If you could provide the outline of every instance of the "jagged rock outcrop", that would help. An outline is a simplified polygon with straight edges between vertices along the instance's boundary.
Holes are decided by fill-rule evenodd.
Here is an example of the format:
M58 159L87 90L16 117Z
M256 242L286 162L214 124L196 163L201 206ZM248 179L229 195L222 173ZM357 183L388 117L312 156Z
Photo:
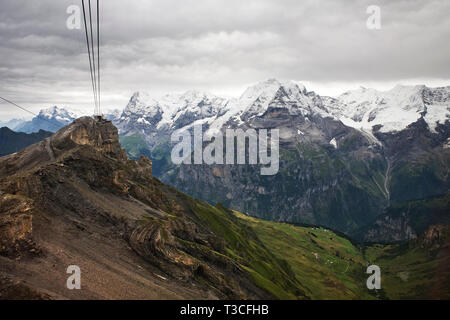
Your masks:
M108 120L98 120L88 117L84 117L75 120L72 124L63 130L58 131L50 140L50 145L54 152L56 157L68 150L70 150L77 146L89 146L107 156L122 162L127 160L126 151L122 149L119 142L118 131Z
M2 213L0 216L0 255L13 256L24 250L24 246L32 244L32 219L33 201L23 196L0 193L0 212ZM35 248L27 248L33 253L37 252Z
M427 231L422 234L419 239L422 248L432 248L436 249L441 247L447 239L448 238L448 234L450 230L448 226L438 225L434 225L429 227Z

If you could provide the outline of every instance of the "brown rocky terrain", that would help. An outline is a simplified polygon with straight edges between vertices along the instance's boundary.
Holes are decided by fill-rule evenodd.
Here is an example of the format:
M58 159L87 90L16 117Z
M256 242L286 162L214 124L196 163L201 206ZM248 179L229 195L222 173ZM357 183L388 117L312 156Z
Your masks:
M0 298L77 299L164 299L271 298L270 294L256 286L244 267L247 260L242 256L233 260L226 248L227 243L208 229L195 210L220 210L190 198L163 184L152 176L152 163L143 156L139 161L129 160L119 144L117 130L110 122L84 117L75 121L52 136L15 154L0 159ZM66 286L67 275L66 270L69 265L78 265L81 270L81 290L69 290ZM250 231L249 241L253 239L262 255L270 255Z

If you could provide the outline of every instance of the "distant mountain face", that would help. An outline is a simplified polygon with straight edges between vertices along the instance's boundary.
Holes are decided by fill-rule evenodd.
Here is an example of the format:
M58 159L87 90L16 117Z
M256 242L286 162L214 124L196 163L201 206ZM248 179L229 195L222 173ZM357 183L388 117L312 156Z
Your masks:
M120 117L123 111L122 109L109 109L104 111L104 118L110 121L116 120L116 119Z
M266 219L320 224L354 234L362 227L368 225L391 206L447 193L450 186L448 171L449 167L450 87L430 88L423 86L398 86L386 92L363 88L347 92L336 98L320 96L295 82L280 82L272 78L248 88L238 99L222 99L205 93L189 92L183 95L169 95L157 101L142 93L135 93L120 118L114 121L123 136L129 136L127 143L139 142L139 148L129 148L142 150L142 139L149 145L145 153L150 155L154 163L154 173L163 180L192 195L211 202L220 202L232 208ZM205 132L225 132L225 128L260 129L277 127L280 131L280 170L275 176L260 176L259 166L217 165L188 165L174 166L170 159L170 134L176 130L188 130L195 124L201 123Z
M414 200L392 205L386 209L381 216L377 217L375 221L357 231L354 236L359 239L370 242L397 242L414 239L427 230L432 225L438 224L443 225L450 225L450 194L448 191L446 194L438 196L424 198L419 200Z
M358 238L370 241L397 241L414 238L433 223L450 224L450 204L448 199L450 194L450 180L449 176L450 160L450 149L448 145L450 133L450 125L437 123L433 133L424 118L418 120L401 131L393 133L376 133L377 138L382 141L388 167L386 184L389 191L389 207L373 222L355 234Z
M4 156L20 151L28 146L43 140L51 135L53 133L46 131L40 130L39 132L30 134L15 132L6 127L2 127L0 130L0 156Z
M6 127L13 131L16 130L17 127L23 124L23 123L27 121L24 119L15 119L17 118L6 121L0 121L0 127Z
M55 106L50 108L41 110L38 115L31 120L32 121L27 121L17 126L16 127L16 131L28 133L37 132L40 130L55 132L61 128L73 122L77 118L84 114L78 112L70 111L64 108Z
M77 110L73 110L62 107L54 106L46 109L42 109L36 117L29 121L17 119L14 119L2 125L8 127L12 130L28 133L37 132L42 129L47 131L54 132L71 123L80 116L88 116L88 113ZM124 110L118 109L113 109L109 110L105 110L104 118L111 121L114 121L119 118Z

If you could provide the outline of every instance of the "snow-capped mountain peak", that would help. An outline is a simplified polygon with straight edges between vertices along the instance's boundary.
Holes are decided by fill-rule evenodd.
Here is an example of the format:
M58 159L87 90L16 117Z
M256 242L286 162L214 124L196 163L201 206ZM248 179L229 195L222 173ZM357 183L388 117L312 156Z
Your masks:
M134 93L119 120L115 122L123 133L134 131L152 132L162 130L172 130L189 126L198 121L208 124L210 130L220 130L226 125L239 125L255 117L261 117L269 110L285 109L291 115L303 116L316 115L323 117L331 117L341 121L346 125L363 131L367 134L372 134L374 126L382 132L400 131L404 129L410 124L423 117L433 133L438 123L443 123L450 118L450 87L430 88L423 85L410 86L398 85L388 91L381 91L369 88L361 87L355 90L348 91L336 98L320 96L312 91L308 91L302 84L294 81L280 81L276 79L269 79L253 85L246 89L239 98L227 99L196 90L190 90L183 93L168 94L156 100L143 91Z
M64 107L53 106L48 108L41 110L38 115L31 120L22 123L15 128L16 131L29 133L33 132L37 132L41 129L54 132L64 126L68 125L77 118L86 114L81 112L77 110L70 109L70 110Z
M127 124L137 124L138 129L145 132L162 129L179 128L200 119L215 117L220 114L227 100L208 93L192 90L182 93L167 94L157 100L153 98L148 94L144 92L138 92L134 93L119 120L115 122L122 133L137 131L133 128Z
M312 102L310 98L306 96L307 92L305 87L293 81L288 81L282 82L275 79L268 79L268 80L258 83L250 87L243 93L239 99L233 101L233 108L236 112L241 111L247 116L262 115L270 107L284 107L288 108L290 112L294 112L294 105L299 105L298 101L305 106L311 106Z
M246 89L239 99L242 102L246 101L253 102L257 99L263 97L267 97L274 96L281 86L281 84L278 80L274 79L269 79L267 80L253 85Z
M47 108L41 110L38 115L39 118L43 118L51 120L51 119L56 120L62 122L71 122L82 114L78 111L68 110L66 108L55 106L52 107Z
M248 104L254 103L256 100L263 101L273 99L277 93L281 90L283 90L290 95L302 94L306 93L305 87L300 85L293 81L281 82L275 79L268 79L268 80L258 83L246 89L239 99L241 103Z
M196 101L197 100L201 100L206 98L210 95L206 93L196 90L189 90L183 93L184 94L179 95L179 99L188 102Z
M116 123L125 125L129 123L133 123L139 126L154 125L161 119L162 109L158 102L153 98L146 92L140 91L136 91L131 97L127 105L123 111L120 118L114 122Z
M131 97L124 111L126 113L136 113L134 114L140 113L153 114L157 112L159 108L159 105L157 101L151 97L149 93L140 91L136 91Z
M387 91L380 91L373 89L360 88L356 90L346 92L337 98L337 102L329 108L330 113L345 124L358 129L362 128L371 131L373 126L380 125L380 132L386 132L399 131L404 129L410 124L423 117L432 131L434 131L436 126L436 122L440 120L445 122L445 119L449 119L448 114L448 109L450 105L450 92L449 87L439 88L429 88L423 85L408 86L404 85L398 85Z
M7 127L12 130L14 131L23 124L28 121L28 119L23 117L19 118L14 118L7 121L0 121L0 127Z

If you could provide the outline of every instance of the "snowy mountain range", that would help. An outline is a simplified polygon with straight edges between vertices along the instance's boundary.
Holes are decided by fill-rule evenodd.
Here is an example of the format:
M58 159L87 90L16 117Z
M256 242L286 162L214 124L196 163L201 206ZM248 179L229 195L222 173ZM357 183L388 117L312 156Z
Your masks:
M40 130L55 132L61 128L71 123L76 119L80 117L89 115L88 113L79 110L71 109L64 107L53 106L45 109L40 110L37 116L36 116L30 120L20 119L13 119L7 122L3 123L0 122L0 127L4 126L15 131L29 133L37 132ZM122 110L118 109L108 111L105 114L105 118L112 120L117 119L122 114Z
M61 128L73 122L77 118L85 114L81 112L61 107L54 106L49 108L41 110L38 115L31 120L30 121L26 121L15 127L15 131L29 133L37 132L40 130L55 132Z
M275 79L270 79L248 87L240 97L228 99L193 90L178 94L168 94L157 100L145 92L137 92L132 95L124 110L118 109L106 112L105 117L114 122L122 133L126 135L135 132L150 134L159 131L168 132L191 125L197 121L201 121L212 130L219 130L230 124L239 125L254 117L262 116L269 108L287 109L289 114L303 116L318 115L324 118L329 117L340 121L349 127L366 132L399 132L422 117L427 122L430 131L434 132L438 123L443 124L450 119L450 87L430 88L423 85L411 86L403 86L399 85L388 91L381 91L362 87L356 90L348 91L337 97L321 96L312 91L308 91L303 85L293 81L279 81ZM55 131L77 118L87 113L62 107L54 106L43 110L31 120L15 119L0 124L13 130L30 133L42 130Z
M21 125L25 122L28 121L24 118L15 118L8 121L1 121L0 119L0 127L7 127L11 130L16 130L17 127Z
M178 129L188 125L192 125L195 121L202 121L212 130L217 130L230 123L239 124L245 122L254 117L261 116L270 108L288 109L289 114L306 117L310 115L318 115L324 118L328 117L341 121L347 126L367 132L379 131L384 133L401 131L420 118L424 119L432 133L438 123L443 124L450 119L450 86L438 88L429 88L425 86L397 86L388 91L380 91L364 88L346 92L336 98L318 95L312 91L308 91L304 86L293 81L281 82L273 78L248 88L239 98L229 99L221 98L210 94L193 91L189 91L183 94L175 94L167 95L157 101L144 92L135 92L120 117L114 121L118 126L122 133L127 134L136 131L143 133L165 130Z
M410 124L423 117L431 131L434 133L437 123L443 124L450 119L450 86L438 88L429 88L423 85L413 86L401 86L399 85L390 90L383 92L372 89L362 88L344 93L331 103L328 107L329 113L347 125L356 128L363 128L367 130L372 130L374 126L380 126L380 132L390 132L403 130Z

